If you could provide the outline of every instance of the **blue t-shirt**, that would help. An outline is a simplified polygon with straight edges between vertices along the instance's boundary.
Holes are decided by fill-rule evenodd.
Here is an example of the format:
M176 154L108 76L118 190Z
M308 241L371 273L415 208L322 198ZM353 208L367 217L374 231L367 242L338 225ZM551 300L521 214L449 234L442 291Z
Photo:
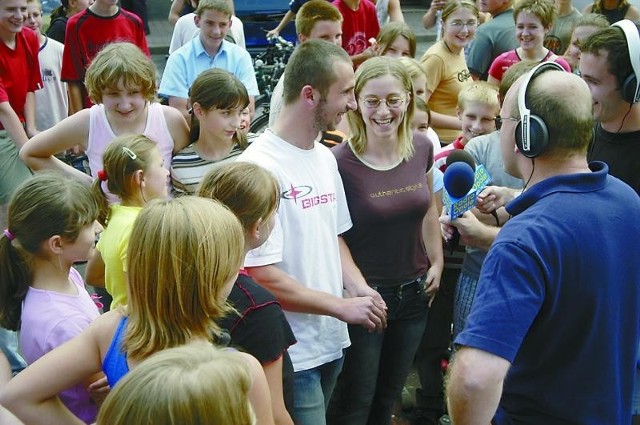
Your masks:
M502 398L494 420L494 424L629 424L640 323L640 219L640 199L630 187L609 175L606 164L595 162L590 164L592 172L551 177L531 187L506 207L513 218L503 227L490 250L483 265L476 297L465 329L456 339L456 344L477 348L508 360L512 365L505 380Z
M248 52L242 48L223 39L220 50L212 57L207 53L202 44L200 37L195 38L172 53L168 59L162 77L159 90L159 95L165 97L171 97L188 98L189 89L198 75L207 69L216 68L224 69L238 78L246 87L249 96L258 96L259 92L251 58Z

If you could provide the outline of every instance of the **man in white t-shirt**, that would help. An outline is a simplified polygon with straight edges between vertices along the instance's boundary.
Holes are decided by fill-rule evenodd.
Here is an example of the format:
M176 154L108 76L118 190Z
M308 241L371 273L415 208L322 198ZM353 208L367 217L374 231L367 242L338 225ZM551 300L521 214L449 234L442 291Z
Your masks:
M368 286L353 261L346 245L340 236L352 226L343 186L334 157L326 147L314 141L320 131L333 130L347 112L356 108L354 92L355 79L350 58L340 47L321 40L311 40L299 45L291 57L285 71L282 111L274 125L255 140L238 160L258 163L272 172L279 182L281 197L274 230L264 245L248 254L245 263L248 273L259 283L275 293L299 342L288 349L294 366L294 420L297 425L325 425L325 411L342 364L343 350L350 344L346 323L363 325L372 331L381 330L386 324L386 307L379 294Z

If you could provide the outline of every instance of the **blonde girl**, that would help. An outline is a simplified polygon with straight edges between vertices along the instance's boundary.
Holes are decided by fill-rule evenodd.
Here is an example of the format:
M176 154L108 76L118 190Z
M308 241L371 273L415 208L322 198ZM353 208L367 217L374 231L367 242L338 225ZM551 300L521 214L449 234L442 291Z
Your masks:
M248 274L241 270L229 296L229 301L236 311L229 314L219 324L230 333L231 343L257 358L262 365L269 385L276 424L293 424L290 414L293 410L293 367L287 350L296 340L279 304L274 296L256 283ZM249 163L234 163L225 165L209 173L204 179L198 191L198 195L220 201L234 212L242 224L245 232L245 252L264 244L275 223L275 212L279 203L279 193L277 181L271 173L257 165Z
M460 132L461 124L457 116L457 98L461 89L472 81L471 77L464 55L464 48L474 39L479 20L479 12L475 3L457 0L452 0L446 4L442 12L442 38L428 49L420 61L427 77L427 86L425 98L432 113L432 124L442 143L447 144L454 140Z
M208 423L219 425L255 425L255 416L249 400L249 394L252 383L251 371L246 361L235 352L217 348L204 342L196 342L180 347L167 349L153 355L146 360L124 377L117 387L109 394L100 410L97 421L97 425L123 425L152 423L156 425L196 425Z
M403 57L415 58L416 50L416 36L412 29L404 22L389 22L382 27L376 39L376 50L378 55L398 58Z
M99 227L95 221L98 215L98 206L89 189L78 181L69 179L57 173L46 173L30 179L17 189L9 204L8 225L0 239L0 325L11 330L20 330L20 347L26 361L31 364L50 351L81 333L99 314L97 307L85 289L82 277L72 266L74 262L87 260L92 252ZM84 379L59 389L60 397L65 406L86 423L94 421L98 406L91 400L86 386L99 378L88 374Z
M57 402L55 395L63 389L73 385L95 372L104 370L112 388L129 371L156 352L198 341L209 342L220 331L216 322L230 309L225 303L244 257L244 238L242 228L236 217L227 208L212 200L194 197L184 197L166 201L155 201L143 209L133 226L127 261L129 303L127 307L111 311L100 316L79 336L27 368L11 381L0 395L0 403L25 422L31 424L81 424L73 414ZM266 380L258 362L251 356L239 353L251 366L253 383L250 392L250 399L257 418L257 425L274 423Z
M244 109L249 106L249 98L245 85L232 74L222 69L214 68L202 72L195 80L189 91L189 99L191 106L191 144L178 152L172 159L171 172L175 195L193 194L207 172L225 163L233 162L247 146L247 137L241 130Z
M34 170L51 169L61 170L66 174L73 175L91 185L92 178L55 158L54 154L77 146L86 151L92 176L95 178L98 171L103 169L102 158L104 151L110 142L118 136L128 134L143 134L156 142L164 160L164 167L169 169L173 152L181 149L188 144L188 126L182 115L173 108L161 105L155 100L156 88L156 71L153 62L137 47L130 43L114 43L108 45L101 50L91 63L87 71L85 83L90 96L95 105L88 109L82 110L65 119L50 129L39 134L24 145L20 153L22 159Z
M113 299L111 307L127 304L126 275L125 267L131 230L138 214L149 201L156 199L165 199L168 195L169 173L163 166L163 160L156 144L144 135L128 135L117 137L105 150L103 163L105 168L97 172L98 177L91 187L100 205L99 222L106 227L102 233L95 253L87 265L86 277L88 282L94 286L105 287ZM106 184L109 192L118 198L119 202L110 206L102 186Z
M348 118L352 136L350 140L332 149L342 178L353 225L343 236L354 260L343 262L345 270L359 269L368 285L379 293L387 306L387 326L380 334L370 333L362 327L349 325L351 345L345 352L344 365L328 410L331 423L365 424L369 423L390 424L393 403L400 395L426 325L428 305L438 289L443 265L443 257L437 210L433 198L432 182L433 146L422 133L413 134L410 127L415 107L412 81L404 66L396 59L377 57L364 62L356 72L355 93L359 109L349 112Z

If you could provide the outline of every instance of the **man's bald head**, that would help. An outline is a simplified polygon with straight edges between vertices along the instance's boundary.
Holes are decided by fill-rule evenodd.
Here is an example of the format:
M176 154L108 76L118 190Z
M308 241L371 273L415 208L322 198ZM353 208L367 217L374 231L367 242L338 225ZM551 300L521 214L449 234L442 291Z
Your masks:
M576 153L585 153L591 139L593 128L592 102L590 92L585 82L579 77L573 74L561 71L552 70L541 73L531 81L527 90L526 103L532 115L536 115L543 119L547 126L550 138L549 146L543 155L568 155ZM505 97L504 110L509 111L511 116L520 118L520 111L518 105L518 93L524 82L525 76L521 76L512 86Z

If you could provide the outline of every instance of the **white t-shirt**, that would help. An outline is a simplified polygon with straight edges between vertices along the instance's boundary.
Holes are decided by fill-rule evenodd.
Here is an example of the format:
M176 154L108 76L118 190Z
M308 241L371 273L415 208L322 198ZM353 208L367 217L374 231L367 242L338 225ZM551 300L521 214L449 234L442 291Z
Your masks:
M68 106L67 83L61 82L62 53L65 45L53 39L47 38L45 42L40 48L38 57L43 85L43 89L35 91L36 113L36 126L38 130L43 131L49 129L68 116Z
M169 49L169 55L199 34L200 30L196 25L194 20L195 14L193 12L182 16L179 18L174 27ZM243 24L240 19L232 15L230 32L236 44L246 50L246 45L244 33Z
M303 150L286 142L267 129L240 156L238 160L256 163L271 171L277 179L281 194L275 229L264 245L249 252L245 260L245 266L250 267L274 264L306 287L332 294L337 297L343 297L342 274L337 236L351 228L352 224L347 205L345 193L334 156L327 147L317 143L313 149ZM343 350L350 344L346 323L329 316L284 311L298 342L288 349L295 371L308 370L340 358Z

